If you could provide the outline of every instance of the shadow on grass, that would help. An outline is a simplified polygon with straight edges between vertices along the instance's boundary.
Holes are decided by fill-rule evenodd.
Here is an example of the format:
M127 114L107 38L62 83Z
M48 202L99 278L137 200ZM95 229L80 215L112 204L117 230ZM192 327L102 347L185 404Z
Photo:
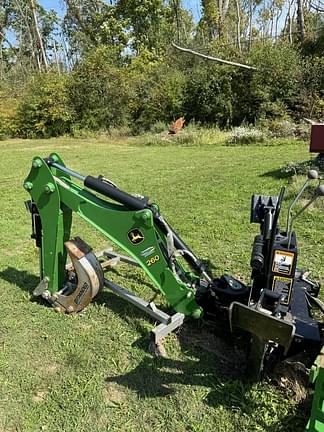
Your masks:
M305 428L309 417L311 412L311 398L307 397L306 399L300 402L294 406L293 412L289 414L279 421L274 424L270 426L265 426L264 428L266 432L305 432Z
M106 274L113 274L121 278L126 281L128 280L139 284L142 286L145 286L149 288L154 292L159 292L152 283L148 280L144 280L143 275L145 274L143 270L142 274L137 273L133 273L129 270L130 266L126 272L123 268L120 272L116 267L112 267L108 269L110 271Z
M124 319L131 318L141 318L146 317L150 319L146 314L135 306L127 302L112 292L108 289L104 289L93 299L93 303L100 305L104 305L111 309L114 312ZM8 267L0 272L0 279L4 280L18 287L29 294L32 295L34 289L36 288L40 281L40 278L24 270L19 270L13 267ZM40 303L49 306L49 303L45 301L40 297L33 297L31 301ZM152 289L155 287L144 281L141 281L142 284L147 286ZM170 312L170 310L164 306L159 307L166 312ZM133 277L123 275L124 278L134 281ZM113 270L116 275L120 275L117 271ZM139 279L135 277L135 281L139 282ZM146 334L147 336L147 329Z
M148 339L148 333L147 329L143 329L137 328L135 320L146 319L149 323L149 321L153 322L154 320L148 316L145 312L141 310L134 305L126 301L120 297L116 294L112 292L107 288L100 292L92 301L92 303L105 306L117 314L124 320L128 321L133 327L136 327L140 334L144 335L145 334ZM166 308L163 310L167 312ZM158 307L162 310L162 308Z
M206 404L212 407L221 406L233 411L238 411L251 416L260 408L258 400L249 393L251 385L245 378L245 364L241 363L234 348L228 345L227 355L228 359L207 350L195 343L195 334L201 331L200 324L196 322L188 322L183 325L185 336L182 329L178 339L186 359L182 360L161 357L157 358L147 354L139 364L132 370L125 374L117 376L107 376L106 383L115 382L136 392L140 398L146 398L167 397L179 391L178 385L204 386L207 390L207 394L203 400ZM98 304L104 304L136 328L141 337L132 345L147 352L149 341L149 330L141 324L144 313L109 291L103 291L93 300ZM302 401L289 415L272 425L267 425L265 421L259 419L260 426L267 432L294 432L303 431L306 423L305 417L310 410L309 401ZM38 283L40 278L27 272L9 267L0 272L0 278L19 287L26 292L31 293ZM209 335L205 331L206 339Z
M206 396L201 399L207 405L214 408L221 407L231 411L240 413L246 416L253 416L260 429L269 432L303 432L305 427L307 415L310 411L309 400L304 401L291 407L290 413L269 425L269 418L264 418L261 413L265 411L264 399L257 395L266 392L266 388L259 388L245 379L245 370L243 366L240 372L228 373L229 368L214 355L196 347L181 344L182 351L188 359L182 360L158 357L145 356L141 362L132 370L122 375L106 377L106 383L115 383L136 392L137 396L142 399L153 398L167 398L174 394L180 395L182 390L178 386L197 386L206 388ZM223 372L227 369L227 373Z
M220 405L224 405L233 406L234 400L238 400L242 398L241 393L239 399L236 390L236 395L233 395L233 386L247 391L250 387L250 383L238 381L235 377L224 374L223 362L216 356L208 352L186 344L182 348L188 360L178 360L161 357L153 357L148 355L131 371L123 375L109 377L105 378L107 382L114 382L131 389L135 391L140 398L164 397L172 394L178 391L172 386L178 384L198 386L203 386L212 390L205 399L206 403L213 406ZM242 381L244 377L244 371L241 372ZM237 375L237 371L233 373L233 375Z
M284 171L280 168L278 169L272 170L267 172L260 175L260 177L271 177L275 179L285 179L290 178L292 177L292 173L288 172L282 172Z
M39 277L35 276L36 275L31 274L24 270L19 270L13 267L8 267L0 272L0 278L12 284L17 286L24 291L32 294L33 291L39 283L40 281Z

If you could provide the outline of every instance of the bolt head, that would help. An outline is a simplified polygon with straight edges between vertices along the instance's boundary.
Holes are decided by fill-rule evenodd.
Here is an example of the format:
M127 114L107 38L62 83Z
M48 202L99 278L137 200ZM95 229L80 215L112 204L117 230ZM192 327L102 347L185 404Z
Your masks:
M40 168L42 165L42 161L38 158L37 158L33 160L32 164L33 168Z
M198 319L202 317L201 316L203 315L203 312L201 308L197 308L192 312L192 316L194 319Z
M142 217L144 221L148 220L150 217L150 213L148 211L144 211Z
M55 187L53 183L47 183L44 188L45 193L50 194L54 192L55 191Z
M33 183L28 181L24 183L24 186L25 190L29 191L32 190L33 186Z

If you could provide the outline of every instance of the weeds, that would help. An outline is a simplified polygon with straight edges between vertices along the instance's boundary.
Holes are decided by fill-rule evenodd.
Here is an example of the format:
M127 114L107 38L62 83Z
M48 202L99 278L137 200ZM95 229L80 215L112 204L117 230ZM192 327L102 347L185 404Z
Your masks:
M228 145L237 145L235 144L242 145L260 143L265 142L267 138L267 133L261 130L251 127L245 127L237 127L232 130L227 142Z

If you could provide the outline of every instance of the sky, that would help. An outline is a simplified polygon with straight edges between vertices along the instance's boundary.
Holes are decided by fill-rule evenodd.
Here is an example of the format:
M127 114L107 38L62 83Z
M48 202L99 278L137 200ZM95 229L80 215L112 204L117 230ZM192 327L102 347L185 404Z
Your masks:
M64 9L62 0L39 0L39 3L47 10L54 9L62 17L64 13ZM199 0L182 0L183 4L185 8L191 11L194 17L195 21L199 21L201 14L200 9L201 1ZM13 33L9 31L6 35L8 39L11 43L15 43L15 37Z
M198 21L200 17L200 6L201 2L198 0L183 0L183 4L185 8L190 9L196 21L197 20ZM62 3L60 0L39 0L39 3L46 9L54 9L61 15L63 14L63 10Z

